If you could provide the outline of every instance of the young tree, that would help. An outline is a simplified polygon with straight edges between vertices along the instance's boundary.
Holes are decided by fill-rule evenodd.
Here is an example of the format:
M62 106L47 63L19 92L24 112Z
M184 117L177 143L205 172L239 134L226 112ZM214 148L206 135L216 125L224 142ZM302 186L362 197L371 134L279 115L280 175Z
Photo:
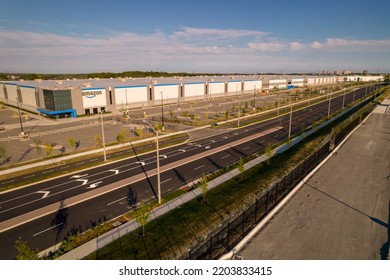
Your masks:
M99 148L103 146L102 143L102 138L100 134L95 134L94 137L96 147Z
M269 142L266 147L267 162L268 164L270 163L270 159L272 155L272 146Z
M202 193L203 197L203 201L206 202L206 194L208 191L208 181L207 177L203 174L201 180L200 185L199 189L200 187L200 192Z
M38 254L38 250L35 250L28 247L27 242L22 240L20 236L19 239L15 241L15 247L18 253L16 257L17 260L38 260L39 258Z
M140 139L142 139L143 134L143 130L141 127L137 129L137 133Z
M36 153L39 155L43 154L42 153L42 141L39 139L34 139L33 142L34 142L34 146L36 150Z
M229 115L227 109L224 113L226 121L227 120L228 120Z
M68 139L69 144L74 151L75 151L76 147L75 149L76 145L76 141L74 137L72 137Z
M51 144L50 143L46 143L45 145L46 153L48 158L52 158L53 154L53 148Z
M8 158L7 153L7 152L6 148L2 145L0 145L0 158L2 159L2 163L7 163Z
M151 210L149 207L143 206L145 207L142 207L136 211L136 219L135 217L136 222L142 226L142 233L141 237L146 239L147 235L145 233L145 227L149 220L151 216Z
M117 141L123 144L124 144L126 140L126 136L127 132L126 129L122 129L117 136Z
M245 170L244 161L242 157L240 157L240 159L238 163L238 169L240 173L241 177L240 176L240 181L244 180L243 179L243 174Z

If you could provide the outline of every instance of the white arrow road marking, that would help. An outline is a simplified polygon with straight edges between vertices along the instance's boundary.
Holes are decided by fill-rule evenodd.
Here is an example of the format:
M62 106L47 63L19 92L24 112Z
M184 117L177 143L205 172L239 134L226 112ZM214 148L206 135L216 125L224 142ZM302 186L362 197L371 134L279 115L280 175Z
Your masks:
M201 147L201 145L199 144L194 145L197 147Z
M115 172L115 175L119 173L119 170L113 169L109 170L110 171Z
M50 191L38 191L35 193L38 193L43 194L42 199L47 197L49 195Z
M81 175L75 175L69 178L81 178L86 176L89 174L83 174Z
M141 162L137 161L137 163L141 164L141 166L144 166L145 164L145 162Z
M159 156L165 159L168 157L165 155L161 155Z
M78 179L74 181L79 181L84 183L81 185L83 185L87 184L88 180L89 179Z
M204 148L206 149L210 149L210 146L209 145Z
M217 142L214 140L209 141L212 143L213 143Z
M181 152L185 152L185 150L183 149L178 150Z
M95 188L100 184L103 182L102 181L98 181L100 182L97 182L93 184L92 184L86 189L90 189Z

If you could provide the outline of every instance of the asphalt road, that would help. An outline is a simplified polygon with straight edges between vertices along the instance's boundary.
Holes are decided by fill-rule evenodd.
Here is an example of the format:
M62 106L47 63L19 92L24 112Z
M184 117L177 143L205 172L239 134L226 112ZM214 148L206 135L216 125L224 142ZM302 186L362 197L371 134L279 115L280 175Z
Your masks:
M83 231L100 221L113 218L126 212L131 208L127 200L130 184L133 192L137 193L138 200L155 199L157 193L155 172L156 164L156 157L154 152L137 157L128 159L61 177L0 195L0 222L25 214L31 213L35 210L55 203L59 203L58 211L41 217L0 233L3 249L0 254L1 259L11 259L15 257L14 241L20 236L32 247L43 250L52 246L61 241L68 233L76 230ZM236 161L241 157L255 153L264 149L268 143L276 143L288 137L289 114L278 118L193 142L160 151L160 164L163 169L165 165L169 169L161 174L161 185L162 195L172 191L198 178L203 174L211 172ZM329 102L324 102L293 113L292 122L292 134L300 132L302 125L307 126L327 115ZM90 199L85 197L119 181L124 183L127 179L127 184L114 190ZM365 89L360 89L345 96L345 105L365 95ZM342 108L343 96L331 99L331 112ZM66 205L67 199L84 195L84 202L70 206ZM271 132L264 136L256 137L262 130ZM214 152L216 148L226 145L224 151ZM232 143L238 141L243 142L232 147L228 147ZM140 175L144 175L135 180L130 180ZM210 152L208 156L203 155ZM174 165L180 162L179 166Z

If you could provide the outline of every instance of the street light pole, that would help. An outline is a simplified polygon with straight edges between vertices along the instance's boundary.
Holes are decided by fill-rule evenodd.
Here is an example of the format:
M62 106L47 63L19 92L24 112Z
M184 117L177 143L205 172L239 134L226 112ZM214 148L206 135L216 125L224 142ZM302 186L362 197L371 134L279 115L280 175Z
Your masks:
M161 97L161 105L162 119L162 126L161 130L164 130L164 118L163 103L163 91L160 91Z
M328 119L330 115L331 103L331 95L329 92L329 98L328 113Z
M125 90L126 96L126 116L128 116L128 103L127 94L127 90Z
M256 85L254 85L254 102L253 109L256 110Z
M157 188L158 196L157 194L158 204L161 204L161 191L160 172L160 164L159 145L159 136L158 129L154 129L152 125L148 122L145 120L142 121L146 123L151 127L151 128L156 135L156 147L157 165Z
M157 159L157 180L158 198L158 204L161 204L161 191L160 174L160 164L159 147L159 137L158 130L155 130L156 136L156 141Z
M21 114L19 104L19 100L20 99L16 98L18 111L18 113L21 129L21 134L24 135L24 131L21 118Z
M101 116L101 122L102 136L103 152L104 158L104 162L108 161L107 160L106 156L105 141L104 127L103 122L103 115L102 117L103 112L100 112Z
M290 101L290 115L289 128L288 139L290 139L291 135L292 119L292 101Z

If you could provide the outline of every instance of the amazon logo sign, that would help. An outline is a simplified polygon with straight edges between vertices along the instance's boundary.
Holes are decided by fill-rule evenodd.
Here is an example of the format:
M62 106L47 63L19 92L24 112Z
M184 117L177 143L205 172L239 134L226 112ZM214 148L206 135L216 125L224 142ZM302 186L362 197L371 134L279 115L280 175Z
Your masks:
M91 107L106 106L106 89L104 88L85 88L83 89L81 95L82 93L83 106L86 108Z

